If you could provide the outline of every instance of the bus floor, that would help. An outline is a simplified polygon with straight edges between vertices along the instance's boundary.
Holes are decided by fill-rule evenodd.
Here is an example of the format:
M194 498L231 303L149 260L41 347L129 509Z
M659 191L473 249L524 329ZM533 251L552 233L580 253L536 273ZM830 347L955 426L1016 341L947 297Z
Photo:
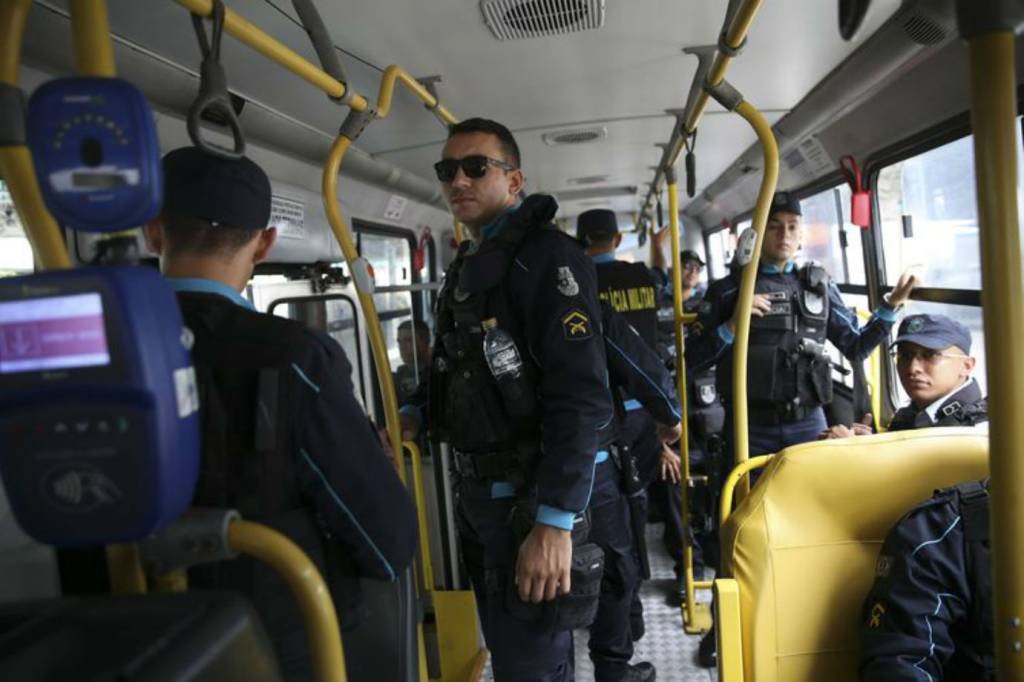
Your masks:
M652 579L644 583L641 589L646 631L644 636L636 645L633 662L648 661L656 665L658 682L716 682L717 670L700 668L695 664L700 636L686 634L683 629L681 609L666 605L666 595L674 583L672 567L673 563L661 540L663 524L647 524L647 541L651 566ZM575 634L575 682L589 682L594 679L593 666L588 655L588 631L579 629ZM710 601L710 592L698 592L698 601ZM489 668L483 679L487 682L494 682Z

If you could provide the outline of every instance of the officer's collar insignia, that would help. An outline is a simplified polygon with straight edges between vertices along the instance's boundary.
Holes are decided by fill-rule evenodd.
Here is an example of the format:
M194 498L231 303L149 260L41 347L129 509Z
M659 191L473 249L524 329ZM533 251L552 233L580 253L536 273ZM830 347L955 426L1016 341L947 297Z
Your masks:
M907 332L912 333L916 333L920 331L925 325L925 321L920 318L916 318L907 322Z
M559 266L557 273L558 277L557 284L558 291L563 295L569 297L573 297L579 294L579 286L571 270L568 266Z
M954 416L960 413L963 409L961 404L957 399L949 404L942 407L941 410L944 416Z
M587 315L578 309L572 309L562 317L563 331L566 339L572 341L584 340L592 337L592 325Z

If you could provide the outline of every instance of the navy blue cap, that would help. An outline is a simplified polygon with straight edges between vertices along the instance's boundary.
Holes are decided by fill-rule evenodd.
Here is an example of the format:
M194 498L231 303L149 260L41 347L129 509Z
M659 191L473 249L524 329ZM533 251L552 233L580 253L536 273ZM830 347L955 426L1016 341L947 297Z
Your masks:
M773 198L769 212L769 216L779 211L783 211L802 216L801 206L798 198L793 194L789 192L776 192Z
M680 256L681 261L684 265L687 260L697 262L702 268L705 264L701 258L697 252L693 250L688 249L681 251Z
M893 345L905 342L913 343L932 350L941 350L954 346L969 354L972 341L969 330L962 324L944 315L917 314L906 317L899 326L898 335Z
M611 209L592 209L583 212L577 217L576 232L577 239L586 245L591 237L598 235L614 235L619 233L616 215Z
M167 153L162 160L165 186L163 210L172 215L208 220L212 223L245 229L260 230L266 228L270 218L271 206L271 186L266 173L256 164L247 158L228 160L210 154L195 147L183 147Z

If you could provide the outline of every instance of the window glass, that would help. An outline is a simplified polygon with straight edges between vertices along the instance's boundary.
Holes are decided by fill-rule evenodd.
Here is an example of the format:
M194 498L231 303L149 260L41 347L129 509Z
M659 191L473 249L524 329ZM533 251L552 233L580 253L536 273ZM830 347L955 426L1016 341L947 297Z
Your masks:
M735 251L736 237L730 229L721 229L708 235L708 252L707 256L708 278L710 282L728 276L728 266L732 259ZM750 225L750 221L744 221L738 225L738 233Z
M912 268L923 278L923 284L928 287L979 290L981 286L981 272L974 172L973 138L968 136L885 168L879 174L876 190L879 204L887 282L893 284L904 270ZM1018 167L1024 162L1021 143L1017 139ZM1024 198L1024 184L1018 184L1018 198ZM1017 182L1024 182L1022 174Z
M942 314L956 320L968 328L972 338L972 345L970 353L977 360L973 374L982 390L983 395L987 395L986 359L985 355L983 321L983 313L980 307L918 301L912 301L909 305L908 314ZM897 380L898 398L899 407L904 405L910 400Z
M34 269L34 260L31 246L25 233L15 209L11 196L4 182L0 179L0 277L31 273Z
M851 192L846 185L838 186L800 200L803 213L804 237L802 253L804 259L821 263L837 283L866 284L860 229L849 223L850 203ZM841 231L846 234L847 246L843 248Z
M397 286L410 284L412 280L412 257L409 242L403 237L360 232L360 251L362 256L368 260L374 271L374 278L377 286Z

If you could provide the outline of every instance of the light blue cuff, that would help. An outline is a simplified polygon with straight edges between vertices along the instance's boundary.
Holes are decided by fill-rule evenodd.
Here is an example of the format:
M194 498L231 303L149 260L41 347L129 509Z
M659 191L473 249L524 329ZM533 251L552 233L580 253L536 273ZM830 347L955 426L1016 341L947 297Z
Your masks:
M491 499L502 499L515 497L516 493L516 487L511 482L505 481L494 481L491 485Z
M569 531L573 530L573 524L575 513L568 511L558 509L545 505L539 505L536 516L536 522L564 530Z
M605 450L601 450L596 453L595 460L595 464L601 464L607 461L610 457L609 452Z
M631 399L624 402L624 407L625 411L630 412L638 410L643 409L643 405L639 401L635 399Z
M731 345L734 341L735 337L733 333L729 331L724 323L717 327L717 332L719 336L726 345Z
M897 310L891 309L885 306L880 306L874 311L874 315L880 319L887 322L893 323L897 321L899 317Z

